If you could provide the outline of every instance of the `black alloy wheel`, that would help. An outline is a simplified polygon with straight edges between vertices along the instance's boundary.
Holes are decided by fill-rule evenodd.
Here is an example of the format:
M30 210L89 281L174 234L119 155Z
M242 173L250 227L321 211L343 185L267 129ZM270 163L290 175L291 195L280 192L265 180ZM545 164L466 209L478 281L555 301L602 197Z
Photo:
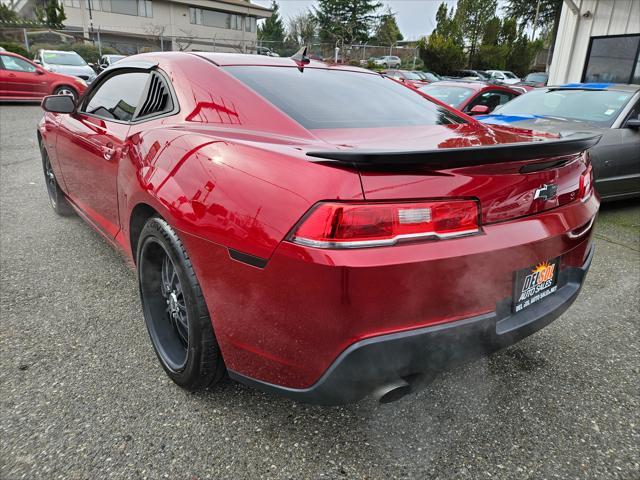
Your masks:
M226 371L213 330L208 309L188 255L176 233L165 220L159 217L152 217L145 225L138 241L137 264L140 292L146 325L155 351L166 373L175 383L189 390L204 388L218 382Z
M43 145L40 146L44 174L47 191L51 207L58 215L67 216L73 214L73 210L64 195L58 183L47 152Z

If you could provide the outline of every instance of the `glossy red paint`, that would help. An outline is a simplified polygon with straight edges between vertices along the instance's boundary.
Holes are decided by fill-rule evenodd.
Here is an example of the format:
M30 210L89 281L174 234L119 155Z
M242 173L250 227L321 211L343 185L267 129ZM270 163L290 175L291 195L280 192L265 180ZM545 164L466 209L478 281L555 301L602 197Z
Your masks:
M537 137L532 133L482 124L464 116L466 123L428 127L323 129L308 130L226 72L224 65L270 65L274 68L298 68L290 59L243 55L169 53L140 55L122 60L118 65L140 60L156 62L172 83L179 109L176 114L130 125L79 113L61 115L46 113L38 129L67 198L96 229L125 252L133 262L136 239L131 230L132 218L149 207L175 228L188 251L211 314L213 325L227 368L249 377L291 388L307 388L319 379L341 352L358 340L444 323L495 310L496 303L511 295L513 272L538 262L561 256L564 267L583 265L590 249L591 230L580 231L597 213L599 202L595 194L584 200L577 198L580 177L588 167L583 155L565 158L561 167L520 174L523 163L439 170L359 171L349 166L334 166L310 161L304 152L329 148L444 148L531 141ZM463 198L481 202L481 234L462 238L353 250L331 250L301 246L286 240L288 234L313 205L321 201L417 200ZM559 196L546 202L532 198L535 189L548 182L557 183ZM230 248L266 260L262 269L230 258ZM306 68L326 68L371 73L351 66L329 66L313 61ZM416 93L416 102L428 101Z
M82 95L87 87L85 81L72 76L50 72L20 55L9 52L0 52L0 101L39 101L45 96L53 94L59 87L67 87L72 90L78 95ZM18 59L20 67L27 65L27 70L16 70L15 62L11 59Z

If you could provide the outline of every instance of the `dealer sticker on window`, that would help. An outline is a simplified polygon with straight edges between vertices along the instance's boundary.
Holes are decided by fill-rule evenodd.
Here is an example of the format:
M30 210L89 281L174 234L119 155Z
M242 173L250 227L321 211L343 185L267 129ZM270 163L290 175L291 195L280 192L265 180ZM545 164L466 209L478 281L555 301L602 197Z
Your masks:
M513 311L516 313L528 307L554 293L557 289L557 282L560 256L557 258L526 268L515 273L514 290Z

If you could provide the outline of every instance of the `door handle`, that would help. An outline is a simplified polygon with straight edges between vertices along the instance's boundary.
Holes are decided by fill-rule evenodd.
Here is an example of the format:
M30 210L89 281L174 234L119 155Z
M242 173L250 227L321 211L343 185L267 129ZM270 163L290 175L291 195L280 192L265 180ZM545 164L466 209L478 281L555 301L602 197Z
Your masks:
M110 142L105 145L107 146L102 146L101 148L103 156L106 160L111 160L113 156L116 152L116 150L113 144L113 143Z
M10 72L8 76L12 78L15 78L16 76L15 74L11 73Z

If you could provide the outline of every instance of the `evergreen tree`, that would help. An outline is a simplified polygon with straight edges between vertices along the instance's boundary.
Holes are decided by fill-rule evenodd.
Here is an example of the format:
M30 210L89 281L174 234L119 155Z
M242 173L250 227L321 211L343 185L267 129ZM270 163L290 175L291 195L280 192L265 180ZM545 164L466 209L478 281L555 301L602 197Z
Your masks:
M445 75L450 74L464 66L466 62L465 54L461 45L455 41L452 37L446 38L434 31L427 40L421 39L419 43L419 48L420 56L426 68L439 74Z
M317 20L319 29L319 35L322 42L340 42L344 44L351 44L357 42L366 42L369 38L376 17L375 13L383 5L375 0L318 0L318 5L314 9L314 14Z
M536 18L536 10L538 7L537 1L527 0L507 0L507 4L505 10L508 16L513 17L517 19L521 27L531 26ZM563 0L540 0L538 13L537 31L544 30L548 31L552 29L554 25L558 20L562 6Z
M458 23L469 48L470 67L472 64L487 24L490 20L496 16L497 0L459 0L457 4L457 9L454 18Z
M277 2L273 0L272 7L273 12L271 16L265 20L262 24L258 26L257 35L258 40L273 42L278 42L277 48L284 42L285 36L285 30L284 25L279 13L279 6Z
M64 27L63 23L66 17L62 3L57 0L47 0L44 6L36 8L35 14L37 19L40 23L46 24L49 28L60 29Z
M403 36L401 33L396 21L395 15L389 7L384 14L380 16L375 35L374 40L375 43L381 45L392 45L399 41L403 40Z
M454 15L455 7L452 7L450 13L446 3L442 2L440 5L436 14L436 26L434 32L446 39L452 38L457 43L462 44L462 33L459 25Z

